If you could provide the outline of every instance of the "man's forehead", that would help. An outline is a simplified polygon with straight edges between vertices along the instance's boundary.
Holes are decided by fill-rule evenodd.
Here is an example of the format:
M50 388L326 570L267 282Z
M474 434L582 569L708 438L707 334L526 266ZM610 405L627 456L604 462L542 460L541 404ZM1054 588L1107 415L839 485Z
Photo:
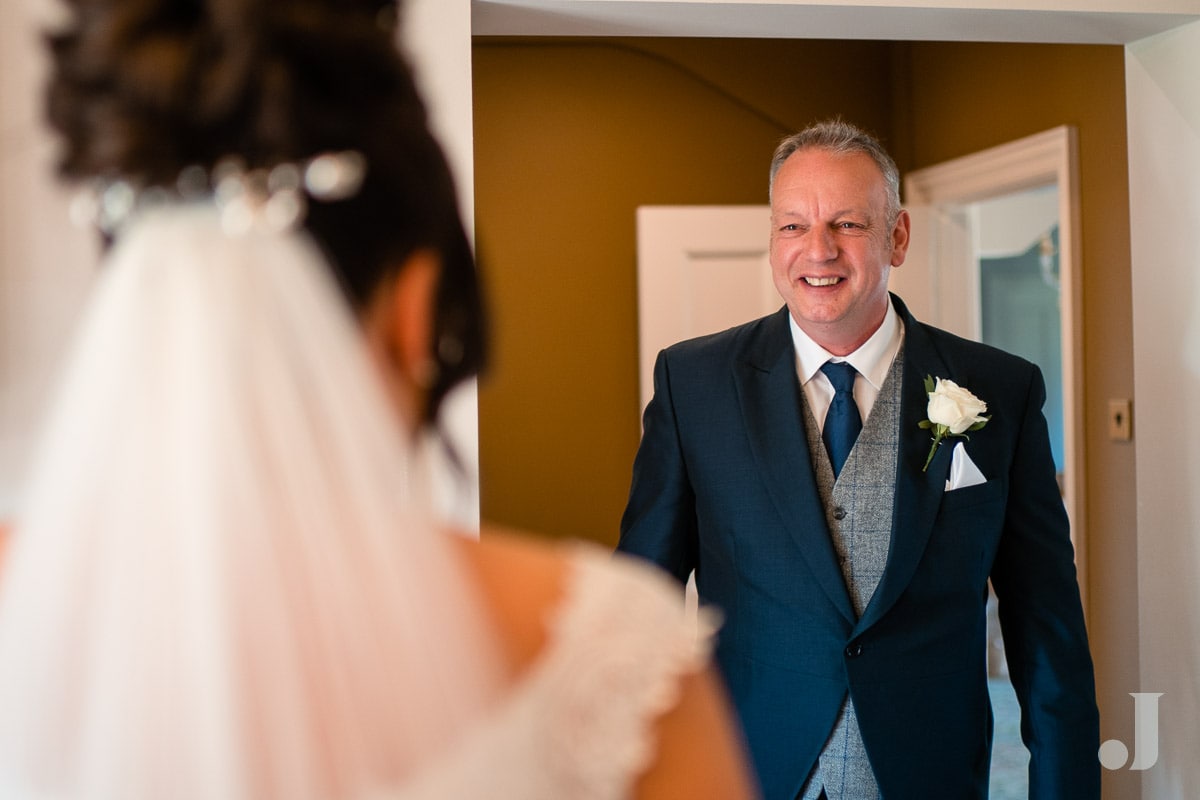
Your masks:
M815 168L814 163L819 162L824 169L832 167L852 171L866 171L878 176L880 180L884 179L883 171L869 153L855 150L845 152L822 147L813 146L797 150L787 157L780 165L776 173L777 180L781 175L801 173Z

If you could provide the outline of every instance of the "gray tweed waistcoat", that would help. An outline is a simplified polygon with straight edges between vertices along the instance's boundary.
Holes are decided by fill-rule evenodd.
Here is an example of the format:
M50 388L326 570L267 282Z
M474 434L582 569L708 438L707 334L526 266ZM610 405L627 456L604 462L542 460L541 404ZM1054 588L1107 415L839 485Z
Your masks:
M836 482L821 436L821 432L805 400L803 413L807 440L819 494L825 510L826 521L855 613L860 617L877 587L886 564L892 529L903 365L903 346L895 358L879 394ZM881 796L861 738L853 703L848 695L802 796L806 800L817 799L823 786L829 800L874 800Z

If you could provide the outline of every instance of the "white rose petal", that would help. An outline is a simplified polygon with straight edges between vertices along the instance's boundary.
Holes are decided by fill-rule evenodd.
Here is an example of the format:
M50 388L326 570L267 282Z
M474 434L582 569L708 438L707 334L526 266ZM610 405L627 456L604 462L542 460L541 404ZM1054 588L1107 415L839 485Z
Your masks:
M951 434L958 435L966 431L975 423L987 421L982 415L987 409L987 405L969 391L946 379L937 378L933 393L929 392L928 417L932 423L946 426Z

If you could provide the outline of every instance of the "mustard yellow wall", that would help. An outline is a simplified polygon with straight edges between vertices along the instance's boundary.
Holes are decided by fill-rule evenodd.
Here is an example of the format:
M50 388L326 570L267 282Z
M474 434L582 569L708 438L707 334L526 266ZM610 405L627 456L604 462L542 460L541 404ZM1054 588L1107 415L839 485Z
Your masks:
M1123 49L1101 46L672 39L477 39L474 47L477 231L495 314L496 366L480 387L481 490L483 518L551 536L579 536L614 544L639 433L638 411L634 208L642 204L764 203L766 162L779 136L816 118L840 114L881 134L905 172L1065 124L1078 127L1082 199L1084 369L1089 617L1105 739L1128 734L1128 691L1138 691L1134 453L1131 445L1106 439L1106 400L1133 396ZM1138 797L1136 772L1105 773L1105 796Z
M765 204L769 156L780 137L817 118L838 113L885 136L891 119L887 44L867 43L663 39L523 40L482 38L473 46L477 244L492 305L495 363L480 389L481 506L484 519L552 536L579 536L614 545L640 432L638 379L635 209L644 204ZM825 79L829 63L840 64L838 81Z

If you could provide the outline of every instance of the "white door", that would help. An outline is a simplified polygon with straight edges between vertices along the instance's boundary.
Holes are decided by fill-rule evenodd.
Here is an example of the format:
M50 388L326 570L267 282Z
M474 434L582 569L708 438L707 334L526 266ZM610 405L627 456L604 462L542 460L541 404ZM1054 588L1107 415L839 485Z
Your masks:
M643 409L653 392L652 377L654 361L659 351L675 342L732 327L773 312L782 306L782 301L773 284L768 260L769 206L642 206L637 211L640 397Z

